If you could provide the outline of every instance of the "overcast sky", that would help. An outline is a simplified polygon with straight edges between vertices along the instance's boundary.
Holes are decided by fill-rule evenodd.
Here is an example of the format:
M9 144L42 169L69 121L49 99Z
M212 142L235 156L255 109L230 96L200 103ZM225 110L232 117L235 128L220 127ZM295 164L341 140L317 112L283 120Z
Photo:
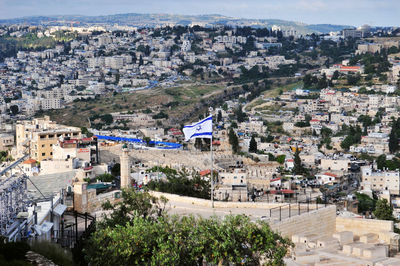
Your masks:
M163 13L193 15L206 14L216 14L244 18L251 18L280 19L303 22L313 24L321 23L342 24L358 26L364 24L380 26L400 26L400 0L111 0L0 0L0 19L40 15L105 15L123 13Z

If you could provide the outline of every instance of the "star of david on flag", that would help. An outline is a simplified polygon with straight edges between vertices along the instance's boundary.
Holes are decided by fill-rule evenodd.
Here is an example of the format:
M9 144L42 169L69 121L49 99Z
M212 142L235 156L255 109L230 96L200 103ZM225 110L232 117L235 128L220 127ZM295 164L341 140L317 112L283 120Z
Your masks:
M191 125L184 126L183 131L183 132L185 136L185 141L188 141L193 138L212 138L212 117L211 115L206 118L198 122Z

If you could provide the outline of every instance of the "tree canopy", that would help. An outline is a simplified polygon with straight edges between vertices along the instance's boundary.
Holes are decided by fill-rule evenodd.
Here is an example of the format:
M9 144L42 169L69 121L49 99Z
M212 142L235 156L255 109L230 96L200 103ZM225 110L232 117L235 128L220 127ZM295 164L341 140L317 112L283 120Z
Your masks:
M231 144L233 153L235 153L239 152L240 149L239 144L239 140L236 134L232 128L231 128L229 132L229 143Z
M257 143L253 135L252 137L249 144L249 152L254 153L258 152L257 151Z
M87 262L92 265L203 265L203 263L209 263L213 265L237 265L241 264L252 265L259 265L263 262L269 265L283 265L283 259L292 243L287 239L282 237L277 233L273 232L265 221L252 222L249 218L243 215L233 216L226 216L223 220L216 217L208 219L187 216L179 217L175 216L171 217L162 212L158 212L160 200L146 193L139 193L132 190L125 190L123 194L123 200L117 204L111 217L102 222L87 244L84 251L86 255Z
M394 220L393 213L393 207L389 205L388 201L385 199L381 199L376 202L376 206L374 211L373 213L376 218L382 220Z

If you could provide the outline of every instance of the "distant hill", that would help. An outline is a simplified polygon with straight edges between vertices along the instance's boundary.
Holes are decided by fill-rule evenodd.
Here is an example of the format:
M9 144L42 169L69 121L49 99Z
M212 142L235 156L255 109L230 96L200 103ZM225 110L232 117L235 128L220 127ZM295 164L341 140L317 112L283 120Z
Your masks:
M11 19L6 19L0 20L0 24L16 24L39 25L71 25L72 22L75 25L111 25L115 24L142 27L152 27L170 25L187 25L196 24L208 26L221 25L240 26L263 27L271 27L275 25L279 26L283 29L294 29L302 34L315 32L316 33L328 33L331 31L339 31L345 28L352 27L345 25L317 24L307 24L299 22L288 21L276 19L250 19L229 17L216 14L191 16L192 15L157 14L149 14L128 13L122 14L99 16L66 15L44 16L36 16Z

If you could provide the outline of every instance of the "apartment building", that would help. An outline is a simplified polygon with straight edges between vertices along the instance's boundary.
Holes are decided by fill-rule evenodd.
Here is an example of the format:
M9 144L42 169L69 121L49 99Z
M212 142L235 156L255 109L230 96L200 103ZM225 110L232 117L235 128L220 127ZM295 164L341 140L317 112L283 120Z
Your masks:
M357 48L356 54L373 53L380 53L383 47L384 47L383 44L377 43L363 43L358 45L358 50Z
M8 150L14 146L14 136L10 134L0 134L0 151Z
M18 121L16 125L16 137L17 151L18 155L22 155L26 153L30 153L30 157L38 161L49 160L53 159L53 146L57 143L59 139L74 138L81 138L81 132L80 128L61 125L51 121L49 116L45 116L44 118L37 118L32 120L22 121Z
M362 181L361 185L364 190L368 189L374 191L389 191L390 194L399 195L400 189L400 175L398 170L394 171L390 171L386 170L383 171L379 170L373 170L371 166L361 166L362 177Z
M61 100L62 99L53 98L49 98L51 99L42 99L41 102L41 108L42 110L59 109L62 107Z

